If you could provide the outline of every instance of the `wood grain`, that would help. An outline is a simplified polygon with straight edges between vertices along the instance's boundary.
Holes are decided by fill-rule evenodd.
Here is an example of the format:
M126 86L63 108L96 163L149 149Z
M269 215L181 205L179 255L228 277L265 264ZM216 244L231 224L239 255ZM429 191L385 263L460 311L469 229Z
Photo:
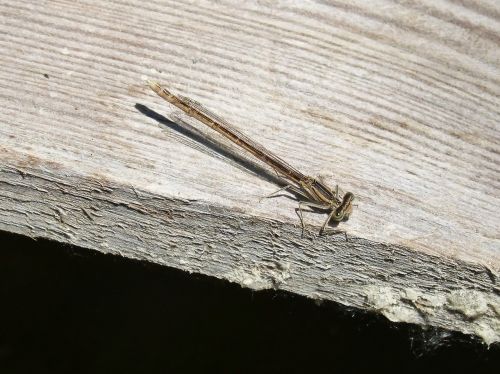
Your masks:
M442 327L481 336L487 343L500 340L500 301L497 281L500 270L500 99L500 8L496 1L324 1L204 2L77 1L52 1L29 3L5 0L0 3L0 229L44 237L224 278L254 288L279 288L311 297L380 312L394 320ZM357 195L357 205L349 221L338 226L350 237L349 243L341 236L319 238L312 233L302 238L293 198L262 199L277 188L273 172L237 152L208 130L203 129L155 96L143 82L146 77L157 80L174 91L199 101L308 175L324 175L327 181ZM324 215L306 214L308 225L321 225Z

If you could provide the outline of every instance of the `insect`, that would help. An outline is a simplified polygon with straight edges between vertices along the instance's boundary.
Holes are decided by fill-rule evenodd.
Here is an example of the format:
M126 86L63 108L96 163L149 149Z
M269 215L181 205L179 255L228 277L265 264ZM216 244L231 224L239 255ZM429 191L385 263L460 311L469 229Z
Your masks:
M305 199L299 202L299 215L303 231L305 227L302 210L306 207L326 212L328 215L320 230L320 234L324 232L325 228L331 221L340 222L348 219L353 207L354 193L346 192L340 199L338 186L333 190L320 180L303 174L261 145L241 133L230 124L195 101L185 97L175 95L154 81L148 81L149 87L157 94L168 102L185 112L189 116L208 126L250 153L273 169L281 177L285 179L290 183L278 191L288 190Z

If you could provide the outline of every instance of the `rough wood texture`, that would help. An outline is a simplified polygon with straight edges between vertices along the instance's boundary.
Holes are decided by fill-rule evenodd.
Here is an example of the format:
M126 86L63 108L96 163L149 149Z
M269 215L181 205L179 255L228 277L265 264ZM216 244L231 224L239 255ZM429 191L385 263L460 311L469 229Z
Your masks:
M500 303L498 277L500 270L499 74L500 8L496 1L437 1L262 2L241 6L239 1L145 4L139 0L18 2L5 0L0 3L0 124L0 228L34 237L40 236L227 279L255 289L275 287L311 297L380 312L392 320L442 327L480 336L488 343L500 340ZM198 127L152 93L142 81L145 77L158 80L175 91L198 100L304 172L323 176L356 194L358 204L350 220L339 227L350 236L347 243L342 235L321 237L310 234L301 239L294 200L285 198L261 199L276 189L274 173L236 153L208 130ZM308 224L318 225L325 216L308 213ZM212 137L204 141L201 132Z

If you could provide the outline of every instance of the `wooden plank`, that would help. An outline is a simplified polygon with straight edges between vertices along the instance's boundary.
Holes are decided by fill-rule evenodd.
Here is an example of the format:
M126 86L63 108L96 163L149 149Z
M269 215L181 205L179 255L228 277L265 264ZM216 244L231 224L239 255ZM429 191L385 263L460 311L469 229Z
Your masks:
M91 0L26 3L4 0L0 5L1 32L0 153L0 229L36 237L40 236L227 279L257 289L272 287L382 313L391 319L451 329L480 336L488 343L500 340L500 301L497 281L500 270L499 74L500 6L488 1L361 2L286 2L242 5L234 1L146 4L135 0L104 2ZM150 77L180 93L199 101L309 175L324 175L329 182L357 195L357 205L350 220L338 226L351 238L346 242L343 236L316 237L312 232L302 238L293 198L262 199L277 188L274 172L235 151L209 130L201 128L154 95L142 81ZM305 218L310 225L320 225L325 216L310 213Z

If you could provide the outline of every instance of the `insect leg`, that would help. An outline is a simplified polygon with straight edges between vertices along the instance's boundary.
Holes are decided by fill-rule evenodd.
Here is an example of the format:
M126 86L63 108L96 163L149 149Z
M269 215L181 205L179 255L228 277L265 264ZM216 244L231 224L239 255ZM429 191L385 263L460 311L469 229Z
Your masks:
M305 228L305 223L303 217L303 209L301 208L306 207L320 209L326 209L330 208L322 204L307 202L301 201L303 202L299 202L299 208L298 206L299 213L299 217L301 221L302 229L302 235L304 234L306 227Z

